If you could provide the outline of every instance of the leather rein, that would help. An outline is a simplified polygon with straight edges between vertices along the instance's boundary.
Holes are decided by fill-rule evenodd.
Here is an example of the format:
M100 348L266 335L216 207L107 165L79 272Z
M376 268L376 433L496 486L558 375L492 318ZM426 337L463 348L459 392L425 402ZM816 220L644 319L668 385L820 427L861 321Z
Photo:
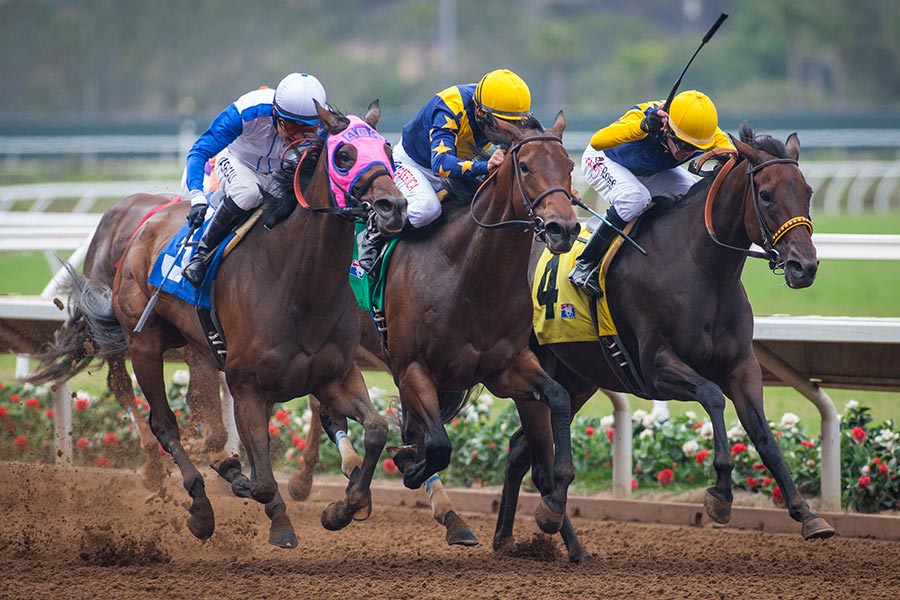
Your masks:
M510 220L491 224L480 221L475 213L474 206L482 191L491 183L499 169L490 175L478 188L472 198L470 209L473 220L482 228L491 229L516 226L521 227L525 230L533 229L535 238L544 241L546 232L543 219L535 213L535 210L544 199L551 194L559 192L565 194L571 201L571 195L570 191L558 186L549 188L543 191L532 200L530 200L524 188L521 171L517 158L517 154L520 148L528 143L539 141L554 141L562 145L562 140L556 136L545 134L523 139L511 146L506 157L513 160L515 179L517 186L530 220Z
M804 216L796 216L788 219L773 234L763 218L759 205L754 174L773 164L788 164L799 165L796 160L788 158L777 158L747 168L748 194L752 200L760 227L761 245L765 252L759 252L730 245L719 240L714 230L712 218L713 205L718 191L728 174L741 159L730 150L723 151L712 151L699 158L694 168L698 171L704 162L711 157L728 154L731 158L719 169L707 195L704 215L705 225L710 237L716 244L752 258L768 259L770 269L774 271L783 268L785 263L775 246L788 231L799 226L805 226L812 236L813 230L811 220Z

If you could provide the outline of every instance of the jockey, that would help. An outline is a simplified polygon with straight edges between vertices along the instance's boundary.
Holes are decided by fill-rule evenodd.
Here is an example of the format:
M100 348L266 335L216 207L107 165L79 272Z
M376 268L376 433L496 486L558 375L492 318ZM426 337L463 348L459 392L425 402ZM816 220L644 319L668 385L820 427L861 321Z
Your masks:
M582 171L591 187L611 204L605 218L593 233L568 276L571 282L596 296L602 296L597 267L616 234L610 224L620 229L643 212L654 197L671 201L687 192L696 180L687 172L677 166L712 148L734 148L729 138L719 127L716 108L710 98L701 92L690 90L675 95L667 112L662 109L665 101L652 101L636 105L615 122L594 133L582 157Z
M400 142L392 149L395 168L394 183L407 199L409 224L415 228L422 228L437 219L443 210L437 194L444 178L461 178L470 179L487 175L499 167L504 158L504 152L497 148L487 160L477 160L477 152L487 150L491 144L498 142L493 125L494 119L517 122L531 117L531 98L528 86L518 75L506 68L488 72L478 83L453 86L436 93L403 128ZM378 260L386 242L385 238L367 229L359 234L359 265L369 273Z
M281 80L276 89L262 88L244 94L217 116L188 152L186 162L186 185L192 204L186 220L193 226L198 227L203 223L207 207L207 197L203 190L204 164L216 155L214 173L226 197L216 211L195 252L182 274L191 283L198 288L202 285L207 269L205 258L246 214L262 203L262 189L269 189L280 166L281 155L288 145L303 138L318 135L319 121L314 101L326 107L326 93L318 78L305 73L291 73Z

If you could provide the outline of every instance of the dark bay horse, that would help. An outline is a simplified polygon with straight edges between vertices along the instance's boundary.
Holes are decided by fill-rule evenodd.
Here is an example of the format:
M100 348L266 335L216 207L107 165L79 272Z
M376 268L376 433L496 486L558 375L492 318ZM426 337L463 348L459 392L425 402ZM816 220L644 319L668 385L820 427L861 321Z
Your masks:
M352 474L345 498L328 506L321 517L327 529L340 529L371 506L370 481L387 436L387 424L371 404L364 381L353 360L359 337L357 310L347 277L354 241L353 220L323 213L337 210L343 217L371 215L380 232L389 237L405 225L407 203L390 178L390 146L373 130L381 112L374 101L362 122L318 106L319 118L330 139L344 140L319 154L311 180L301 193L313 210L292 210L283 222L269 230L257 222L221 267L214 288L215 306L228 346L224 372L235 401L235 418L240 438L250 460L251 472L248 480L235 457L214 466L237 494L264 503L272 524L269 541L278 546L295 547L297 541L278 490L270 462L268 424L274 404L314 392L331 413L359 421L365 429L365 452L361 467ZM187 524L192 534L203 540L213 535L214 517L202 477L180 443L176 419L167 402L162 372L162 355L167 349L188 344L203 350L208 346L194 307L163 292L140 333L133 331L154 291L146 280L158 254L184 222L187 206L180 203L158 212L141 227L126 248L109 299L89 289L81 308L94 321L95 342L110 349L126 342L136 377L150 404L150 426L162 446L172 455L181 472L185 488L192 499ZM346 170L362 168L362 172L346 192L347 208L331 208L332 166ZM357 166L357 145L362 140L381 140L382 154ZM294 187L287 184L283 199L295 204Z
M166 197L143 194L135 194L121 199L101 217L85 255L82 274L85 279L112 288L118 262L132 235L151 211L158 210L172 199ZM208 454L211 461L226 458L224 450L227 434L222 420L217 369L208 357L209 353L186 346L175 351L175 357L184 360L188 366L190 375L187 397L191 423L195 429L202 427L203 435L200 440L188 440L184 442L188 451ZM66 381L91 365L94 358L89 341L90 335L84 314L76 308L59 331L51 347L36 357L39 361L38 369L27 378L35 383ZM142 413L135 406L133 385L125 366L126 354L121 353L107 356L107 385L122 408L132 413L146 458L142 470L142 480L149 489L158 489L165 475L165 470L157 450L158 443Z
M739 157L724 178L712 204L706 202L712 178L697 183L684 198L672 207L658 207L645 214L634 239L650 254L644 257L625 245L610 266L606 276L609 307L626 350L639 367L649 392L645 397L698 401L710 416L714 431L716 485L707 490L705 505L707 513L720 524L730 519L732 496L731 474L734 463L728 444L724 418L726 396L732 400L745 430L785 496L791 518L801 522L804 539L830 537L835 529L812 512L791 478L764 414L761 370L752 349L753 314L740 277L751 242L764 248L791 288L809 287L815 279L818 266L809 217L811 190L798 166L800 143L795 133L784 143L767 135L756 136L745 123L735 144ZM533 404L525 406L522 419L531 426L513 434L494 543L496 549L510 542L520 482L530 466L538 479L543 478L553 452L550 423L546 410ZM608 366L599 342L565 343L534 347L547 371L570 392L573 414L600 388L630 392ZM578 562L588 557L573 530L562 530L570 560ZM534 249L532 270L540 252ZM705 214L709 214L710 230L705 225Z
M558 448L554 470L555 489L546 489L536 516L541 529L557 532L565 516L567 487L574 475L569 438L569 400L565 391L547 375L528 345L532 309L527 295L527 270L531 241L537 234L555 254L570 249L581 227L570 201L572 162L560 141L567 122L560 111L552 128L545 132L536 118L522 127L498 121L498 126L511 144L503 163L469 203L452 205L445 201L444 214L432 227L404 235L395 249L387 271L385 304L387 361L399 390L402 411L401 434L406 446L396 449L393 457L408 489L427 488L436 520L447 528L446 538L449 544L474 545L479 540L454 511L436 475L450 463L451 443L443 426L460 410L471 388L482 382L491 393L526 405L539 400L549 406L553 421L553 436ZM362 336L374 346L367 349L378 356L382 345L371 336Z

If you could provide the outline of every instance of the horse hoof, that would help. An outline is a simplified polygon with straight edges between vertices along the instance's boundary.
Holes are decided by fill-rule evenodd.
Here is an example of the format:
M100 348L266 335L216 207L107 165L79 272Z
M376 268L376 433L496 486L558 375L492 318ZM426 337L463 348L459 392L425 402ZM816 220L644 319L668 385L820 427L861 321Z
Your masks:
M235 496L249 499L253 499L250 481L246 476L240 475L233 480L231 484L232 491Z
M444 518L444 525L447 529L446 538L448 545L459 545L467 547L477 546L480 542L476 535L454 511L449 511Z
M358 521L365 521L371 516L372 512L372 501L371 496L369 496L367 504L362 508L355 512L353 516L353 520Z
M340 501L328 505L323 511L321 517L321 522L324 528L331 531L337 531L347 526L352 520L352 515L348 515L344 501Z
M297 548L298 542L293 527L288 517L283 514L277 514L272 520L268 541L269 544L281 548Z
M311 492L312 482L312 470L303 467L293 473L289 480L288 489L290 497L296 501L304 501L309 498Z
M211 504L207 498L195 498L189 510L189 516L187 520L187 526L190 532L197 538L201 540L205 540L211 537L214 531L215 524L213 510Z
M551 510L542 497L535 511L535 518L538 526L542 532L552 535L558 533L562 527L565 515L564 513L557 513Z
M596 558L582 549L579 553L571 554L568 557L569 562L575 564L591 564L599 562Z
M409 445L405 446L388 446L386 449L387 454L394 462L398 469L401 473L405 472L407 466L415 462L417 449L415 445Z
M237 474L239 474L241 470L241 465L239 459L235 456L229 456L221 460L211 462L210 467L229 482Z
M729 522L731 517L731 511L732 503L720 499L711 494L707 489L704 500L704 507L707 514L716 522L721 524L725 524Z
M804 540L821 539L827 539L835 534L835 529L823 519L820 517L814 517L804 522L802 526L802 535Z
M513 549L515 545L512 537L503 537L495 535L492 542L492 549L496 552L505 552Z

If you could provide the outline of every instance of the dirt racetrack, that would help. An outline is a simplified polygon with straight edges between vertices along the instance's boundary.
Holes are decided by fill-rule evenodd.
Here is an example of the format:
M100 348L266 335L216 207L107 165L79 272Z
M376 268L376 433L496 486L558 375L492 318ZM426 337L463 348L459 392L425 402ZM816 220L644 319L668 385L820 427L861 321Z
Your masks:
M0 463L0 598L130 599L327 598L401 599L538 598L545 600L577 598L783 598L787 599L900 598L899 542L838 538L804 543L799 534L779 535L754 531L573 520L596 563L577 566L568 564L559 539L540 535L530 515L522 515L517 522L517 548L511 554L496 554L489 548L495 519L484 515L464 515L483 543L474 548L447 547L440 528L427 509L375 505L372 518L335 533L324 530L318 519L324 503L287 503L300 542L298 549L284 550L267 545L268 522L260 505L233 497L211 475L206 477L217 520L214 536L206 542L195 540L184 526L187 496L174 476L169 478L163 494L151 494L142 487L137 473L4 462Z

